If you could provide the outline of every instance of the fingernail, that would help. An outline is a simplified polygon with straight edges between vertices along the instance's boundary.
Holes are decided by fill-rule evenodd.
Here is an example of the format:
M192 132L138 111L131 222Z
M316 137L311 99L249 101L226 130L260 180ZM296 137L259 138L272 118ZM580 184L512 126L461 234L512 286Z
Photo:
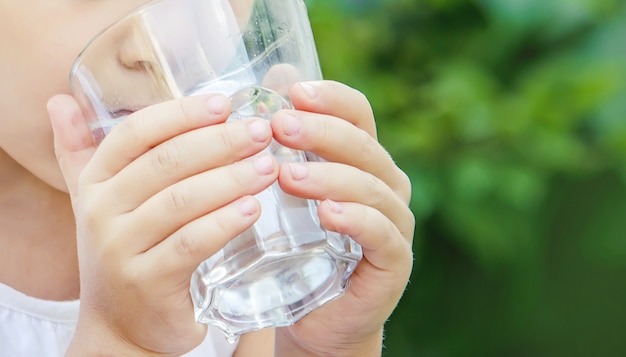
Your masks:
M301 88L310 99L314 99L316 97L317 93L317 92L314 86L309 83L302 82L304 83L300 83Z
M301 180L307 177L308 173L308 168L306 165L299 163L290 163L289 166L291 174L292 177L296 180Z
M267 155L266 155L259 157L254 160L254 164L255 168L259 174L265 175L270 174L274 171L274 166L273 161L271 157Z
M283 130L286 136L294 136L298 134L301 128L301 123L299 119L292 115L288 114L284 116L283 126Z
M330 200L326 200L327 205L328 204L330 211L334 213L339 214L343 212L343 206L340 204L334 201Z
M220 95L214 95L209 98L207 103L209 112L214 115L218 115L223 114L226 109L227 101L226 103L226 98Z
M255 201L250 197L246 197L239 205L239 209L241 213L245 216L250 216L255 214L257 209L257 207Z
M268 123L262 120L254 120L248 124L248 128L251 135L254 141L259 142L265 142L271 135L271 129Z

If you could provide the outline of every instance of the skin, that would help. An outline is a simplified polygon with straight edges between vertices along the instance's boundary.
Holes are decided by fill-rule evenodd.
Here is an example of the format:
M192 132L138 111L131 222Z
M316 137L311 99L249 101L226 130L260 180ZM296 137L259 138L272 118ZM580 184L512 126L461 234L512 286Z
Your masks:
M368 100L358 91L339 83L327 81L294 85L288 90L296 110L278 112L270 122L253 120L224 124L230 110L227 99L218 95L205 95L160 103L133 113L96 148L75 99L68 95L67 73L75 56L94 34L125 12L145 1L20 1L0 0L0 106L3 110L0 153L0 281L31 296L53 300L81 299L79 322L67 356L177 356L194 348L203 339L206 327L194 322L188 280L198 263L224 246L228 241L253 224L259 213L259 203L252 197L277 179L287 193L322 201L318 211L324 228L350 235L363 246L364 257L354 274L347 294L308 315L295 326L243 336L236 356L380 356L383 326L403 293L411 270L414 219L409 209L410 182L377 141L374 118ZM328 162L280 165L271 157L249 159L268 145L272 136L287 147L313 151ZM214 144L211 151L192 150L200 142Z

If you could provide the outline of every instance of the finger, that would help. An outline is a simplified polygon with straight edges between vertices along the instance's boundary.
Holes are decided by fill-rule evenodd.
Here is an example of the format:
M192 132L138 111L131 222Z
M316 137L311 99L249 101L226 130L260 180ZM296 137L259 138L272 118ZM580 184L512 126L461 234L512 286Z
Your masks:
M257 200L250 196L246 196L191 222L181 228L165 240L144 254L140 259L146 259L160 263L149 265L159 270L156 275L164 279L176 279L185 284L189 284L189 278L201 262L214 254L225 246L230 240L250 227L258 218L260 214L260 206ZM149 274L155 274L154 270Z
M313 152L328 161L341 163L356 167L379 178L389 186L408 204L411 193L411 186L407 175L397 167L388 152L371 136L366 132L345 121L326 115L298 111L286 110L278 112L272 119L271 124L275 139L282 144L291 148Z
M302 80L302 74L296 66L284 63L272 66L265 75L262 82L262 87L267 88L283 96L289 96L289 91L294 84Z
M365 259L376 268L383 271L400 272L410 272L412 259L411 242L405 240L394 224L380 212L370 207L357 203L337 202L325 199L320 205L318 210L321 224L328 230L348 235L361 245Z
M377 177L351 166L327 162L325 163L286 163L281 165L279 176L279 182L282 189L288 193L300 197L310 198L316 200L323 200L328 199L340 202L353 202L371 207L379 211L390 220L407 240L413 239L414 217L406 203L401 199L382 181Z
M167 187L185 178L219 167L234 163L257 153L269 145L272 135L268 121L260 119L250 119L206 127L191 131L175 137L160 144L137 159L119 172L110 182L112 189L121 197L125 197L124 206L120 206L120 211L129 211L134 209L150 197Z
M70 193L74 198L77 194L77 189L78 179L83 169L94 154L95 148L90 130L76 101L70 95L56 95L48 101L47 106L54 134L54 146L57 159Z
M296 109L338 117L343 119L363 130L373 137L377 137L374 117L371 105L364 94L344 84L333 81L318 81L314 82L302 82L293 86L289 92L292 103Z
M127 227L133 227L126 234L133 238L131 242L126 242L128 251L140 253L151 248L186 224L223 206L243 196L257 194L270 185L277 179L278 165L275 158L270 155L262 155L252 159L219 168L193 176L166 188L152 197L126 216Z
M363 252L363 258L350 278L350 283L346 295L337 301L336 306L342 311L349 305L357 319L374 317L378 321L384 321L390 314L397 300L404 290L413 266L413 255L411 242L404 239L391 221L380 212L370 207L356 203L338 202L327 200L320 203L318 210L321 224L326 229L344 234L352 238L361 245ZM374 281L376 288L371 287Z
M221 95L211 95L181 98L147 107L130 115L124 120L103 140L94 156L94 167L90 169L89 179L95 182L101 182L110 178L138 157L163 142L177 135L202 127L225 122L230 112L230 105L227 98Z

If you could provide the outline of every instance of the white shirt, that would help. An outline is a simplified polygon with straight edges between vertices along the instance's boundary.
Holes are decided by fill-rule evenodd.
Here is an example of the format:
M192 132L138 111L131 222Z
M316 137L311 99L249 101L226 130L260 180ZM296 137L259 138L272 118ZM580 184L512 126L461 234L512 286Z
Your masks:
M58 357L63 356L73 336L78 317L79 301L50 301L33 298L0 283L0 357ZM221 357L232 356L237 345L228 343L222 333L214 327L209 327L206 339L202 344L184 357Z

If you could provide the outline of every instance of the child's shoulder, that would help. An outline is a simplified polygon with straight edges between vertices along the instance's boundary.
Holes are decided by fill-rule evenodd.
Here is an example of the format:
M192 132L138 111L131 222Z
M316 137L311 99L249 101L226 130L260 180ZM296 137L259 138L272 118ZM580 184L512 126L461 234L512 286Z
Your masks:
M2 346L2 353L11 356L62 356L68 345L73 335L78 317L79 305L78 301L47 301L28 296L0 282L0 333L0 346Z

